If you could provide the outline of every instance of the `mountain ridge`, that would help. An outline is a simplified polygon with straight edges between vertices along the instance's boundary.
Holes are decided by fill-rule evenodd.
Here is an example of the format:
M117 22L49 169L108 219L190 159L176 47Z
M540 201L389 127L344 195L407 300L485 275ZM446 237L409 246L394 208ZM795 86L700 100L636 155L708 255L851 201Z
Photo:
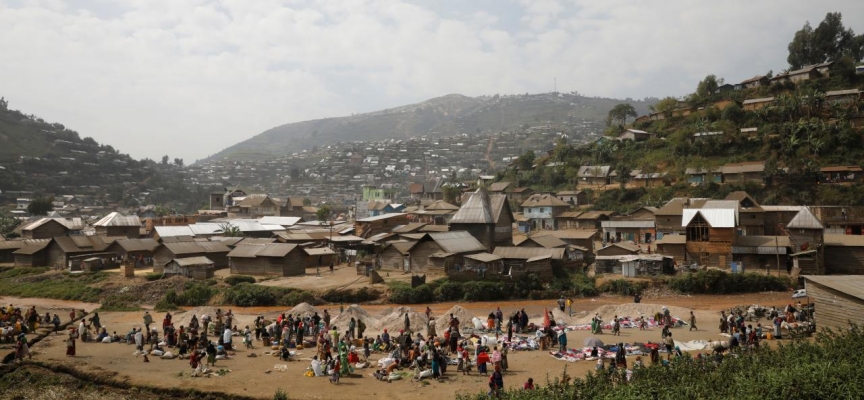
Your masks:
M369 141L420 136L439 136L480 131L503 131L515 129L524 125L552 121L602 121L615 105L626 102L632 104L639 114L645 114L653 100L621 100L597 97L587 97L574 93L553 93L538 94L500 95L471 97L455 93L432 98L421 102L353 115L310 120L284 124L262 132L197 162L227 159L241 161L261 160L294 153L317 146L337 143L343 141Z

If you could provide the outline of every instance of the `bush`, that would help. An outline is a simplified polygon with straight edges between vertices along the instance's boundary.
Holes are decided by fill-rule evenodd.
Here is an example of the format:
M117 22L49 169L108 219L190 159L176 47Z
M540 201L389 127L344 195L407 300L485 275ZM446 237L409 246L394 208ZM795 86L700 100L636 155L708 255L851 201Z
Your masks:
M624 279L618 279L604 282L598 289L601 292L617 294L617 295L630 296L640 293L648 287L648 282L640 281L634 282Z
M428 283L414 288L407 286L394 285L390 295L389 300L391 303L402 304L414 304L431 303L434 299L434 290Z
M240 275L230 275L223 280L228 284L234 286L240 283L255 283L256 279L252 276Z
M230 305L243 307L266 306L273 306L278 305L279 299L291 290L257 285L243 282L236 285L228 289L224 293L224 302Z
M479 281L471 281L463 284L462 288L464 293L463 299L466 301L490 301L501 300L509 298L509 292L503 283Z
M0 274L0 279L11 278L26 275L40 274L48 271L50 269L47 267L20 267L14 268L4 269Z
M700 294L722 294L745 293L768 291L785 291L792 285L788 278L761 275L756 273L732 274L717 270L709 270L692 273L686 273L669 279L669 287L681 293Z
M330 289L321 296L325 301L333 303L361 303L376 300L381 296L379 291L364 286L363 288L350 290L344 290Z
M462 289L462 284L457 282L448 282L450 281L441 283L433 292L433 297L435 301L443 302L450 301L459 301L464 297L464 293Z
M100 302L101 289L89 286L105 279L110 275L104 272L76 274L65 273L61 274L44 274L36 276L21 277L25 275L33 275L14 269L4 273L16 276L15 278L0 278L0 295L4 295L24 297L47 298L91 302Z
M273 399L276 400L288 400L288 397L286 392L285 392L281 389L277 389L277 390L274 395Z
M191 282L187 282L185 290L181 293L176 295L176 297L173 302L178 305L185 306L199 306L206 305L214 294L216 293L216 290L205 284L207 283Z
M282 296L279 301L279 305L290 306L295 306L301 303L317 304L317 302L315 297L312 293L304 291L293 291Z
M152 272L151 273L147 273L144 277L146 281L154 281L159 280L163 277L163 273Z
M111 294L102 299L99 309L101 311L135 311L140 310L140 304L137 298L129 294Z

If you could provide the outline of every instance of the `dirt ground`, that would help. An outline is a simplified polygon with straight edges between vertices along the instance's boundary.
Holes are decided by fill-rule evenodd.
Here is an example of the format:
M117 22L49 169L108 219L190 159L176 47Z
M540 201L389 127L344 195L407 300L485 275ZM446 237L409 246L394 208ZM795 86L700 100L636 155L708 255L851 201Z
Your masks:
M233 359L218 362L216 367L231 370L225 376L210 378L191 378L188 361L153 358L147 363L133 355L134 346L122 344L79 343L76 357L66 357L63 336L51 336L34 346L35 359L49 363L64 363L89 372L116 374L117 379L160 387L195 388L202 390L226 392L268 398L279 388L285 390L290 398L319 399L350 398L401 399L437 398L453 398L455 393L476 393L487 388L488 378L474 374L464 377L451 366L442 382L431 381L425 384L404 380L388 383L377 381L369 375L373 369L357 370L355 376L342 379L339 385L331 385L326 378L311 378L303 376L314 350L299 350L301 361L287 363L289 368L285 373L273 370L275 364L286 364L273 357L264 355L265 349L256 344L254 350L239 349ZM687 327L672 329L675 340L725 340L718 333L717 322L719 310L745 304L782 305L789 302L789 293L761 293L745 295L715 296L686 296L644 299L642 304L651 304L659 311L663 305L695 310L699 330L689 332ZM570 363L552 358L547 351L510 352L510 370L503 376L506 388L517 388L531 376L540 385L560 375L566 367L568 374L580 377L594 368L594 363L586 361ZM554 300L490 303L460 303L481 318L500 305L505 314L524 308L534 322L540 322L543 309L556 307ZM99 314L108 330L123 333L141 324L143 312L106 312ZM633 299L617 296L603 296L593 299L576 299L572 320L585 317L602 305L631 304ZM620 338L606 333L599 337L606 342L643 342L660 340L660 330L623 329ZM257 308L233 308L233 313L249 318L257 314L274 315L289 309L274 307ZM41 307L63 306L65 302L28 299L12 299L5 296L0 301L23 306L36 303ZM569 347L580 347L590 333L586 331L574 331L567 334ZM441 315L456 303L430 304L434 315ZM394 305L363 305L370 314L376 314ZM299 281L314 284L307 275L290 282L293 287ZM426 305L414 305L414 310L423 312ZM338 306L329 306L331 313L338 314ZM325 277L315 279L337 281L336 277ZM383 355L373 354L371 359L373 363ZM89 309L89 305L75 304L76 308ZM347 279L348 274L333 274ZM161 314L155 314L154 319L161 320ZM258 357L247 357L254 352ZM367 332L372 335L380 332Z

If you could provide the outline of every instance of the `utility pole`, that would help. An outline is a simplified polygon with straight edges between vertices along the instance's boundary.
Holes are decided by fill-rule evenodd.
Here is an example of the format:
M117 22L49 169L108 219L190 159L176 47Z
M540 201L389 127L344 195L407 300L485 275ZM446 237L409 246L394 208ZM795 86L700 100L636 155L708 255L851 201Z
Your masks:
M775 248L776 262L778 274L778 278L780 275L779 246L779 241L777 236L775 236Z

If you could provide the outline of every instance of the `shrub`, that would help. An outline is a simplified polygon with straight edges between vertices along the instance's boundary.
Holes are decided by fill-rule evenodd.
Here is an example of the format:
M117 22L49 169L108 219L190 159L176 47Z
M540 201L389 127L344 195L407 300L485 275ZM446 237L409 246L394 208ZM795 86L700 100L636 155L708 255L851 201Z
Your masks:
M435 301L443 302L450 301L456 301L460 300L464 297L464 293L462 289L462 284L457 282L448 282L450 281L441 283L433 292L433 297Z
M325 301L333 303L362 303L378 299L381 295L377 290L366 287L350 290L344 290L330 289L321 296Z
M279 300L279 305L290 306L295 306L301 303L305 302L311 304L315 304L316 302L315 296L312 293L304 291L293 291L282 296Z
M288 397L286 392L285 392L281 389L277 389L277 390L274 395L273 399L276 400L288 400Z
M767 291L786 291L790 286L790 281L785 278L763 275L754 273L732 274L717 270L709 270L692 273L686 273L669 279L669 287L682 293L701 294L722 294L745 293Z
M111 294L102 299L99 311L135 311L140 310L140 304L137 298L130 294Z
M26 275L40 274L48 271L50 269L47 267L19 267L17 268L11 268L3 270L0 274L0 279L11 278Z
M147 273L144 277L146 281L154 281L159 280L163 277L163 273L152 272L151 273Z
M186 285L185 290L179 294L175 294L176 296L173 303L183 306L199 306L207 304L216 291L205 283L191 282Z
M462 288L464 293L463 299L466 301L490 301L507 299L509 296L509 292L503 283L479 281L471 281L463 284Z
M223 280L228 284L234 286L240 283L255 283L256 279L252 276L240 275L230 275Z
M280 298L290 290L285 289L256 285L248 283L240 283L224 291L224 301L229 305L245 307L262 306L273 306L277 305Z
M645 290L649 286L648 282L640 281L634 282L624 279L618 279L604 282L598 289L601 292L610 293L627 296L632 296Z

